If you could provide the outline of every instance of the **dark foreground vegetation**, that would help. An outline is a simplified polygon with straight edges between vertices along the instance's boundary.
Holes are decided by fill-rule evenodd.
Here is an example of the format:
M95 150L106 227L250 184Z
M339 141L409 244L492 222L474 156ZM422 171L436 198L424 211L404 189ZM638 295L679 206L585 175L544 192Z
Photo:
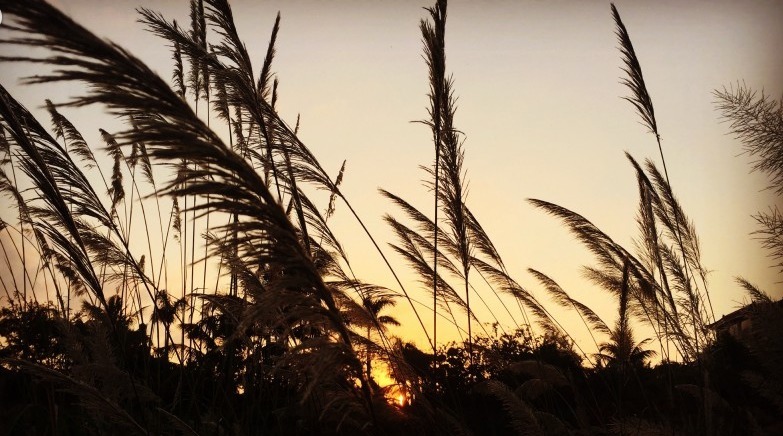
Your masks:
M540 271L528 270L563 312L557 316L516 281L468 205L461 133L454 123L455 95L445 61L446 1L437 1L420 25L429 75L429 118L422 123L433 132L433 164L424 168L433 202L432 218L390 191L381 192L403 215L384 217L397 240L390 247L418 275L421 287L415 294L398 279L395 290L359 280L328 221L337 206L348 208L393 273L396 268L339 188L345 166L333 179L275 110L278 83L271 69L279 15L260 72L255 72L234 25L231 7L225 0L191 1L191 22L186 29L151 10L140 9L141 22L171 48L174 74L166 81L127 51L94 35L43 1L2 1L4 44L48 49L44 57L4 56L2 61L39 63L42 71L26 84L78 82L85 85L68 104L46 104L52 122L50 131L0 85L0 189L16 220L0 222L5 271L0 319L0 434L102 435L421 434L780 434L783 430L783 307L744 279L737 279L754 301L743 313L752 323L731 334L716 325L695 229L672 192L652 103L631 40L616 8L612 6L629 100L658 147L663 171L651 160L640 163L628 154L639 188L638 245L629 251L578 213L540 199L530 203L557 218L596 256L585 276L617 299L617 320L609 324ZM783 194L783 109L779 103L741 86L716 92L718 108L778 194ZM125 128L112 133L101 130L104 147L91 146L63 114L71 106L99 105L125 122ZM783 221L777 208L757 214L758 236L777 262L783 261ZM390 310L397 304L411 304L427 349L388 335L387 326L400 324ZM479 319L471 307L495 297L520 320L510 332ZM574 314L590 329L597 353L584 352L557 320ZM446 344L438 335L438 325L455 325L464 341ZM381 388L375 380L385 370L396 384ZM220 270L218 283L207 284L208 264ZM329 193L328 203L316 205L317 189ZM142 226L146 242L134 237L133 226ZM421 289L430 293L422 306Z

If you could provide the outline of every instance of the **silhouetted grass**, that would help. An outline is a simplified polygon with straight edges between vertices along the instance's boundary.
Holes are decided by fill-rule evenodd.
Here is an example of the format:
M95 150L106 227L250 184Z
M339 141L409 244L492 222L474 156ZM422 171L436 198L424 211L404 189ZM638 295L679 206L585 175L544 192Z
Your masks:
M277 81L272 65L282 16L277 14L261 68L256 72L235 25L227 0L191 0L188 30L148 8L139 9L141 23L172 50L173 75L166 80L122 47L98 37L44 1L0 1L0 8L10 21L5 44L47 49L44 56L4 56L1 61L36 63L42 73L24 80L25 85L80 83L76 96L62 105L46 100L52 133L0 85L0 189L10 202L17 222L0 221L0 248L9 276L0 278L6 299L0 313L0 416L9 433L70 434L598 434L635 432L729 434L744 428L773 430L780 419L779 342L761 327L779 324L779 305L747 280L739 281L754 299L758 316L745 360L723 363L722 343L707 329L712 316L696 230L672 191L666 169L627 156L636 173L639 196L637 246L630 252L580 214L541 199L529 202L560 220L596 258L585 270L587 278L618 299L616 323L604 322L589 306L572 298L554 279L534 269L528 269L558 306L576 311L593 338L595 353L573 340L561 317L512 276L491 238L467 204L464 135L454 124L456 93L446 67L446 0L438 0L419 25L429 74L429 126L435 148L435 162L423 168L435 202L432 219L400 196L380 190L404 217L384 216L396 240L390 247L414 271L428 302L404 287L393 266L340 188L347 163L333 179L306 145L276 112ZM777 185L775 129L780 107L741 88L716 94L735 131ZM394 275L399 291L359 280L328 218L343 205L348 208ZM612 4L630 101L663 152L652 103L628 32ZM99 130L104 144L90 144L66 116L70 107L100 106L124 122L118 131ZM410 304L432 353L390 336L386 326L400 324L391 309L403 298ZM766 245L777 253L779 219L760 214ZM649 339L636 339L637 326L653 331L664 361L653 367ZM439 343L438 325L452 324L462 343ZM381 388L373 378L385 368L397 385ZM495 312L502 307L516 325L506 331ZM314 189L329 191L328 204L318 204L309 194ZM707 377L713 372L743 377L741 384ZM426 328L417 306L433 313L432 329ZM207 267L220 268L214 286L207 282ZM476 301L485 305L489 318L477 315Z

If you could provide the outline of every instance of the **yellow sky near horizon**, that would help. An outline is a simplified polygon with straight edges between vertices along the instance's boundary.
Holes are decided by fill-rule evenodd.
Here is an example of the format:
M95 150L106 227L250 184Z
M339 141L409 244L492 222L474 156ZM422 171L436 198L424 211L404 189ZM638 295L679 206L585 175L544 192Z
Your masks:
M594 309L610 323L616 315L616 302L581 276L581 268L594 260L558 221L531 206L526 198L544 199L582 214L630 250L636 234L637 187L634 172L624 155L626 150L638 160L660 160L654 139L640 123L631 105L620 98L628 93L620 83L621 63L608 2L452 1L449 6L446 49L448 71L454 76L458 107L455 126L464 133L469 205L495 243L514 278L542 300L545 292L526 271L532 267L551 276L576 298ZM382 217L401 214L377 193L379 186L401 196L425 212L432 208L430 195L420 181L426 176L417 166L431 163L434 152L428 127L411 121L427 118L427 70L423 59L418 24L429 2L295 1L232 1L237 25L259 69L277 10L283 15L274 68L280 80L279 112L291 126L301 113L301 138L333 175L345 158L348 164L342 188L377 239L384 244L394 241ZM741 275L780 299L780 276L758 241L749 236L757 228L751 214L780 202L766 187L766 176L750 172L752 158L745 156L714 108L713 90L741 82L774 96L783 95L783 59L777 51L783 41L783 5L776 2L628 2L616 2L638 54L655 108L672 185L701 238L704 265L712 271L708 281L717 318L747 300L733 277ZM91 30L126 47L167 79L171 74L170 50L138 24L133 9L141 4L187 24L187 2L57 0L53 3ZM339 204L331 223L361 279L399 290L395 282L345 207ZM46 97L61 102L80 85L21 87L17 79L33 71L29 66L2 64L0 70L1 83L28 108L38 108ZM99 144L98 126L110 130L116 121L91 109L62 110L92 143ZM391 331L424 347L421 331L406 302L400 299L394 313L405 326ZM421 300L429 299L398 256L385 249L407 287ZM591 342L576 314L556 311L559 322L572 327L578 340ZM514 325L492 295L483 295L507 329ZM440 327L439 341L458 338L452 328ZM476 311L482 320L492 321L481 305ZM428 329L432 313L421 309Z

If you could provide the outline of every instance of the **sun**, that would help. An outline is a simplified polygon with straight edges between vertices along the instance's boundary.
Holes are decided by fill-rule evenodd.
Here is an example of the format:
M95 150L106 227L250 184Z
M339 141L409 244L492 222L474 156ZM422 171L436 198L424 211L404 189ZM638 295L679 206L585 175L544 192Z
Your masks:
M410 404L411 399L405 386L395 379L386 365L373 365L373 377L380 387L382 387L385 391L384 396L389 403L401 407L403 407Z
M398 384L387 386L387 390L385 394L385 397L388 402L398 407L404 407L410 404L412 400L408 393L408 391L404 385Z

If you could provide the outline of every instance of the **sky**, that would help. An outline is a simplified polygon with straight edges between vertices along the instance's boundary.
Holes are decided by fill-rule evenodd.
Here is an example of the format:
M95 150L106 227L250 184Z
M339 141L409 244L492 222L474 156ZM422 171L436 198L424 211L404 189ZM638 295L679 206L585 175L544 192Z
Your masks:
M649 158L660 165L657 145L629 103L620 98L628 93L621 83L621 62L608 1L452 1L449 5L446 38L447 71L453 76L458 105L455 125L464 135L468 204L495 243L512 276L536 296L545 296L526 268L541 270L560 283L574 298L587 304L611 323L618 304L581 276L581 268L594 260L557 220L532 207L525 199L535 198L553 202L583 215L629 249L637 232L635 220L638 198L635 173L623 154L626 150L639 161ZM376 238L385 243L395 242L382 218L385 213L401 215L377 190L388 189L426 212L432 202L419 166L431 164L434 152L428 127L414 121L427 118L428 84L418 25L430 3L413 1L231 1L239 30L259 71L276 13L282 16L274 67L280 82L278 112L292 126L301 115L300 137L333 175L347 159L343 190ZM779 299L783 294L780 276L758 241L750 235L757 228L751 215L781 202L767 189L767 177L751 171L752 158L743 154L740 142L730 136L715 107L714 90L742 83L775 97L783 95L783 59L778 51L783 38L783 3L760 1L620 2L616 4L635 47L655 109L672 187L698 231L716 317L722 316L748 300L733 278L741 275ZM188 2L128 0L114 1L55 0L54 4L92 31L122 45L154 68L162 77L171 77L170 50L138 23L134 8L143 5L187 24ZM360 279L399 290L385 266L344 206L339 205L331 223ZM60 102L78 90L78 85L21 87L17 79L34 71L30 66L0 64L0 80L27 108L40 108L45 97ZM93 108L63 111L94 143L99 143L98 126L110 130L117 122ZM406 302L400 301L393 313L404 325L391 332L424 346L421 331ZM398 257L386 250L407 286L419 299L428 299ZM577 341L589 338L574 313L554 312L561 323L574 326ZM506 329L515 325L496 302L489 303ZM455 332L445 328L442 339L457 339ZM490 321L485 309L477 308L480 319ZM432 314L421 312L429 327Z

